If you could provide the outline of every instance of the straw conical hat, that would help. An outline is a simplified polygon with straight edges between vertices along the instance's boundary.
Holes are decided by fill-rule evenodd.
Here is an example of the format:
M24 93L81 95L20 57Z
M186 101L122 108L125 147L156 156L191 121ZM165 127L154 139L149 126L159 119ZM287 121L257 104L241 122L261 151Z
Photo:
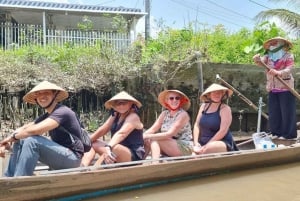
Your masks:
M36 93L34 92L45 90L55 90L59 91L56 98L57 102L59 102L65 100L69 95L67 91L60 87L54 84L47 81L43 81L37 85L23 97L23 101L24 101L31 104L36 104Z
M114 101L119 100L124 100L131 101L139 108L143 105L137 100L126 92L124 91L121 92L117 94L107 101L105 102L105 106L108 110L109 109L113 108L113 105Z
M171 90L165 90L160 93L158 97L158 102L165 108L167 108L165 101L166 101L166 95L167 97L168 93L173 92L180 94L185 100L185 102L182 106L182 107L184 110L188 110L190 107L191 103L189 98L182 92L178 90L173 89Z
M210 85L202 94L201 93L200 100L206 102L204 101L209 101L208 97L207 99L207 94L212 93L210 92L222 90L228 93L228 97L230 97L233 93L233 91L221 85L213 83L214 84ZM227 98L226 96L225 98Z
M284 38L280 37L276 37L272 38L264 42L263 47L263 48L267 50L268 49L270 48L270 44L274 41L282 41L288 45L290 49L291 48L292 48L293 45L292 44L290 41Z

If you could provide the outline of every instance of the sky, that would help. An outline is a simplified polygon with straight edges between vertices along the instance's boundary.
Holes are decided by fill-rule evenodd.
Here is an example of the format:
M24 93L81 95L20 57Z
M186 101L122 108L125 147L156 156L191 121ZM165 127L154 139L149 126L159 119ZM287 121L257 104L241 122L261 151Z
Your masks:
M251 29L255 26L255 22L253 18L260 12L266 10L278 8L282 8L294 10L285 3L275 3L268 0L150 0L151 9L150 14L150 25L153 30L158 29L160 22L165 26L179 29L186 27L191 22L199 22L192 28L197 29L210 28L219 24L223 24L226 28L226 30L234 32L239 30L244 27ZM41 1L47 1L84 4L91 5L109 6L116 7L121 6L129 8L138 8L145 12L145 0L38 0ZM144 29L144 21L141 20L138 25L141 33Z

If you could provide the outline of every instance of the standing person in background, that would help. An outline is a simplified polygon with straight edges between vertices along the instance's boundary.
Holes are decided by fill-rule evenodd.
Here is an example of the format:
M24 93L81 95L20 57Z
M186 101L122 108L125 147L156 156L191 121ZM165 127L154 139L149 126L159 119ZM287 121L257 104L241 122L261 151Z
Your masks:
M221 152L234 151L238 150L233 138L232 134L229 129L232 121L232 117L231 108L224 102L233 94L232 90L231 90L218 84L212 84L201 94L200 99L203 103L200 107L194 126L193 132L194 148L194 154L203 154Z
M267 82L266 85L266 89L268 92L268 101L269 121L269 125L272 135L282 138L287 139L297 138L297 130L296 126L297 122L296 117L296 102L295 98L288 88L281 83L276 77L277 76L281 77L290 87L290 88L294 88L294 79L292 75L292 70L294 67L294 56L289 51L292 47L292 43L286 39L280 37L276 37L268 40L264 42L263 46L267 53L262 57L257 53L253 58L254 62L259 66L263 66L262 62L268 65L272 70L265 70Z
M29 123L19 128L10 136L0 142L0 150L4 151L2 147L8 148L10 143L14 142L12 152L7 169L4 175L8 177L21 176L32 176L38 161L40 161L50 167L50 169L62 169L79 167L84 151L83 145L81 139L81 127L76 115L70 108L61 104L57 104L70 96L67 91L56 85L47 81L43 81L36 86L22 98L24 101L31 104L37 104L44 109L46 113L37 118L34 122ZM51 139L40 135L49 132ZM67 133L59 127L68 128L69 133ZM70 134L74 137L72 141Z
M111 110L111 114L104 124L97 129L91 136L92 143L93 147L90 151L85 154L82 160L82 165L87 166L91 164L91 162L94 158L96 153L100 155L99 159L96 161L95 165L101 165L101 163L109 164L117 162L126 162L133 161L142 160L145 152L144 148L143 133L143 125L138 114L138 110L142 105L140 102L126 92L122 91L114 96L109 100L105 102L106 109ZM111 134L111 140L107 143L99 139L99 138L110 132Z
M144 132L144 139L146 142L146 149L151 150L152 159L159 159L161 154L172 157L176 156L189 155L192 153L192 133L189 114L186 112L189 108L191 104L189 98L182 92L178 90L165 90L160 93L158 97L158 101L166 110L162 111L162 112L154 123L149 129Z

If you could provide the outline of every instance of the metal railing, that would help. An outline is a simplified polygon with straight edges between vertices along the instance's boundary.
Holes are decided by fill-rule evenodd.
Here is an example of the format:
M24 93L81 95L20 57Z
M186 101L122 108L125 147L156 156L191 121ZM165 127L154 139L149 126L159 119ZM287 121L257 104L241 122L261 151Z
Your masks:
M33 45L40 46L49 45L62 46L66 44L70 44L78 46L92 46L98 44L105 46L109 46L116 50L123 50L129 47L131 43L130 34L128 33L111 32L96 30L89 31L75 30L62 30L47 28L44 32L42 25L17 24L4 22L0 24L0 46L5 50L11 49L15 49L25 45Z

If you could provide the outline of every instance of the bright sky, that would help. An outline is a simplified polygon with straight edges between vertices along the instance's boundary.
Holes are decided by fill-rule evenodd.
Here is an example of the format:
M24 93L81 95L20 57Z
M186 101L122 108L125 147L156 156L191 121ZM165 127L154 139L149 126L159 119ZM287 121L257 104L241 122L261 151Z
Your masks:
M269 0L150 0L151 8L150 14L151 16L151 26L154 30L156 26L155 21L159 21L163 20L163 25L175 28L183 28L191 22L198 21L198 27L192 27L198 29L205 28L209 28L218 24L222 24L230 31L237 31L243 27L252 29L255 25L253 17L259 13L260 11L277 8L284 8L292 10L287 4L280 4L268 1ZM91 5L110 6L116 7L121 6L131 8L138 8L145 12L145 0L39 0L42 1L51 1L69 3L75 3Z

